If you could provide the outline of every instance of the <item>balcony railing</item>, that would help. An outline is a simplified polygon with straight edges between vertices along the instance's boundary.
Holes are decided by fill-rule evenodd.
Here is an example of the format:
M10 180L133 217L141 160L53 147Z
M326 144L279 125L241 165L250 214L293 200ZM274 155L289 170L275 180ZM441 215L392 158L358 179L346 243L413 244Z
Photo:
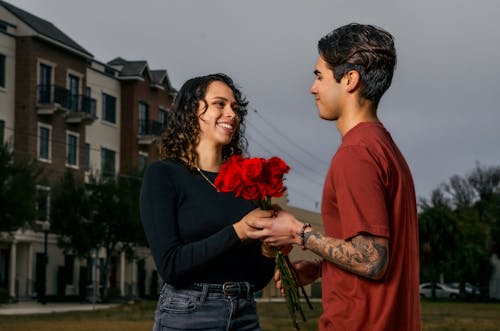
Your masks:
M80 122L84 120L94 120L96 117L96 100L84 95L78 95L72 94L70 90L57 85L39 85L37 88L37 96L38 114L52 114L59 109L68 112L66 122Z
M162 122L151 120L139 120L138 133L138 135L159 135L163 132L164 126Z
M151 144L155 138L161 135L164 129L164 124L161 122L153 120L139 120L138 125L138 134L139 144Z

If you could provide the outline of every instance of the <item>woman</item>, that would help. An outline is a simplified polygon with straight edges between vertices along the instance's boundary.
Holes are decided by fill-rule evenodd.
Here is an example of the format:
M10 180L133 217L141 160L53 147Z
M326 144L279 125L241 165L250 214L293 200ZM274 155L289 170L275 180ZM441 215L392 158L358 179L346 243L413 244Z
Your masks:
M140 203L142 221L154 260L164 283L159 297L153 330L260 330L253 293L263 288L272 279L275 261L262 255L260 242L248 239L249 228L245 221L273 217L273 212L256 209L251 202L235 197L233 193L218 193L213 183L222 163L233 154L241 154L245 149L245 140L242 133L247 102L230 78L222 73L189 79L182 87L176 97L173 108L168 114L167 128L159 144L161 160L155 162L148 167L143 180Z

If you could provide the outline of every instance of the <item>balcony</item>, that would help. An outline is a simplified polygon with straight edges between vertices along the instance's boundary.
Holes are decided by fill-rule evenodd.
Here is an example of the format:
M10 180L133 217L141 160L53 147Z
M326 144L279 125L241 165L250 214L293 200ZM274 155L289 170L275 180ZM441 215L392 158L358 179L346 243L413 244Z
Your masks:
M149 145L153 143L157 137L161 135L164 129L164 124L158 121L150 120L139 120L138 131L138 145Z
M96 118L96 100L87 96L71 94L69 90L57 85L39 85L37 88L37 113L40 115L51 115L61 111L66 114L66 123L79 124L77 123L91 124Z

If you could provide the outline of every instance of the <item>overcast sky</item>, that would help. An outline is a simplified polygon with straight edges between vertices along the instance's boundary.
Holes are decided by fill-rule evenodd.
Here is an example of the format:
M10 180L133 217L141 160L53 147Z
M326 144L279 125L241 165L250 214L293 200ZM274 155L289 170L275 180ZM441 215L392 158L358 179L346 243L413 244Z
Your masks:
M428 198L432 190L455 174L466 175L478 162L482 165L500 165L500 108L498 104L500 69L500 2L493 0L344 1L322 0L114 0L7 0L15 5L53 23L91 53L101 62L107 62L118 56L131 60L146 60L152 69L166 69L173 85L178 89L185 80L194 76L223 71L234 79L250 102L247 132L252 156L280 156L293 168L287 178L290 205L319 211L324 176L332 156L341 141L334 123L319 119L309 88L313 81L318 39L334 28L352 22L373 24L384 28L394 35L398 54L398 64L392 85L382 99L379 109L379 117L390 132L405 156L413 173L418 197Z

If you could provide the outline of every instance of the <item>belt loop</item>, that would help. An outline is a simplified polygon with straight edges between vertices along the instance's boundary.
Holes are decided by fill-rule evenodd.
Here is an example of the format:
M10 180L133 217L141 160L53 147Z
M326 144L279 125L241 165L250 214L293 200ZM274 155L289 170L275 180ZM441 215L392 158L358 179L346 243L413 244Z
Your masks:
M198 298L199 303L204 304L208 296L209 289L209 285L207 284L203 284L202 286L202 290L200 296Z

